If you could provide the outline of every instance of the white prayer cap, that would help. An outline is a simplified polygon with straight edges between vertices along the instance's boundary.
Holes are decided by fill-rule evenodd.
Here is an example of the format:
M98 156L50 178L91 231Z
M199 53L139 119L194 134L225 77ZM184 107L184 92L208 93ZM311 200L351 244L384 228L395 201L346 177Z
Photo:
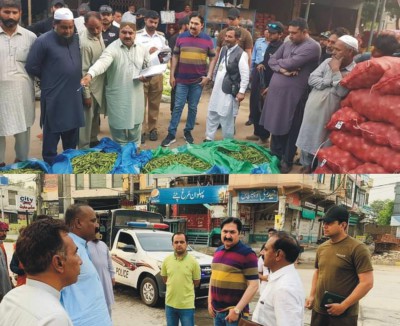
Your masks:
M355 38L349 35L344 35L337 39L341 41L353 49L358 52L359 51L359 47L358 40Z
M74 18L73 14L71 10L67 8L58 8L54 13L54 19L57 20L73 20Z

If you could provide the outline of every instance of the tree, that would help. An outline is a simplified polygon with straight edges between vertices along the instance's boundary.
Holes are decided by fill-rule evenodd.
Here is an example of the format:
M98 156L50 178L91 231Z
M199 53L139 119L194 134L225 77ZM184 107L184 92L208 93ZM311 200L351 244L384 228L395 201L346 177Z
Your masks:
M372 210L377 218L377 221L378 225L390 225L390 222L392 214L393 214L394 202L393 200L388 199L386 200L377 200L371 203L370 205L372 209Z
M376 6L376 0L364 0L364 3L362 15L362 20L364 24L369 23L370 26L370 24L374 14ZM400 19L400 8L399 4L397 0L387 0L386 7L386 11L392 18L396 18L396 29L400 29L399 25ZM378 20L381 14L379 12L378 16Z

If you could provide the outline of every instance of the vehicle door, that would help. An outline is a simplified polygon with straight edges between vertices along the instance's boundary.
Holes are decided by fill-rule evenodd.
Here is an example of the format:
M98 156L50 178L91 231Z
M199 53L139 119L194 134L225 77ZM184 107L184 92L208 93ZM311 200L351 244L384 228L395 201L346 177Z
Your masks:
M127 232L121 231L117 236L115 240L115 245L112 251L112 261L115 268L116 274L115 273L116 282L119 283L134 287L137 283L138 275L136 261L137 263L137 246L135 241L132 235Z

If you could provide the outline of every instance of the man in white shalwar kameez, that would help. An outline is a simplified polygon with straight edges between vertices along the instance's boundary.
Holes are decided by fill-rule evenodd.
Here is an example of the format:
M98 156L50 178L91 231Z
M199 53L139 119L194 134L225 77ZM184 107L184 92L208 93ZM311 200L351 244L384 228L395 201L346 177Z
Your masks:
M33 125L35 117L35 102L33 78L29 76L25 69L25 64L29 50L36 38L35 34L18 25L21 15L21 5L20 1L14 0L5 0L0 2L0 167L5 165L6 136L14 135L15 139L15 143L16 161L23 161L28 158L30 141L30 127Z
M226 32L225 39L226 44L221 51L220 59L216 69L216 73L214 81L214 85L209 104L206 127L206 141L213 141L219 124L221 125L223 137L225 139L229 139L234 137L234 130L235 118L238 112L240 102L244 99L246 90L249 82L249 74L248 55L238 45L240 37L240 30L234 27L229 27ZM233 80L232 87L227 88L232 91L228 94L223 84L228 80ZM236 93L232 88L238 87L238 91L235 96L231 92ZM230 76L227 76L229 70L231 72Z

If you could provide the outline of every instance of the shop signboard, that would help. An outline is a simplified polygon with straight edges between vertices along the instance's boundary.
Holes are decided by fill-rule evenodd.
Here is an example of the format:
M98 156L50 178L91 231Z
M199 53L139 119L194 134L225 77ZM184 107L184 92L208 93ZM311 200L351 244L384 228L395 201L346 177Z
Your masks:
M239 203L274 203L278 202L278 194L277 189L259 189L255 190L243 190L238 192L239 197L238 200Z
M283 222L282 215L275 215L275 223L274 228L277 230L282 230L283 228Z
M202 187L186 187L164 188L155 189L151 192L150 199L150 204L203 204L205 203L210 204L227 203L227 186L204 186Z
M17 195L16 198L16 205L18 210L21 211L34 211L36 208L36 200L35 196L25 195Z

